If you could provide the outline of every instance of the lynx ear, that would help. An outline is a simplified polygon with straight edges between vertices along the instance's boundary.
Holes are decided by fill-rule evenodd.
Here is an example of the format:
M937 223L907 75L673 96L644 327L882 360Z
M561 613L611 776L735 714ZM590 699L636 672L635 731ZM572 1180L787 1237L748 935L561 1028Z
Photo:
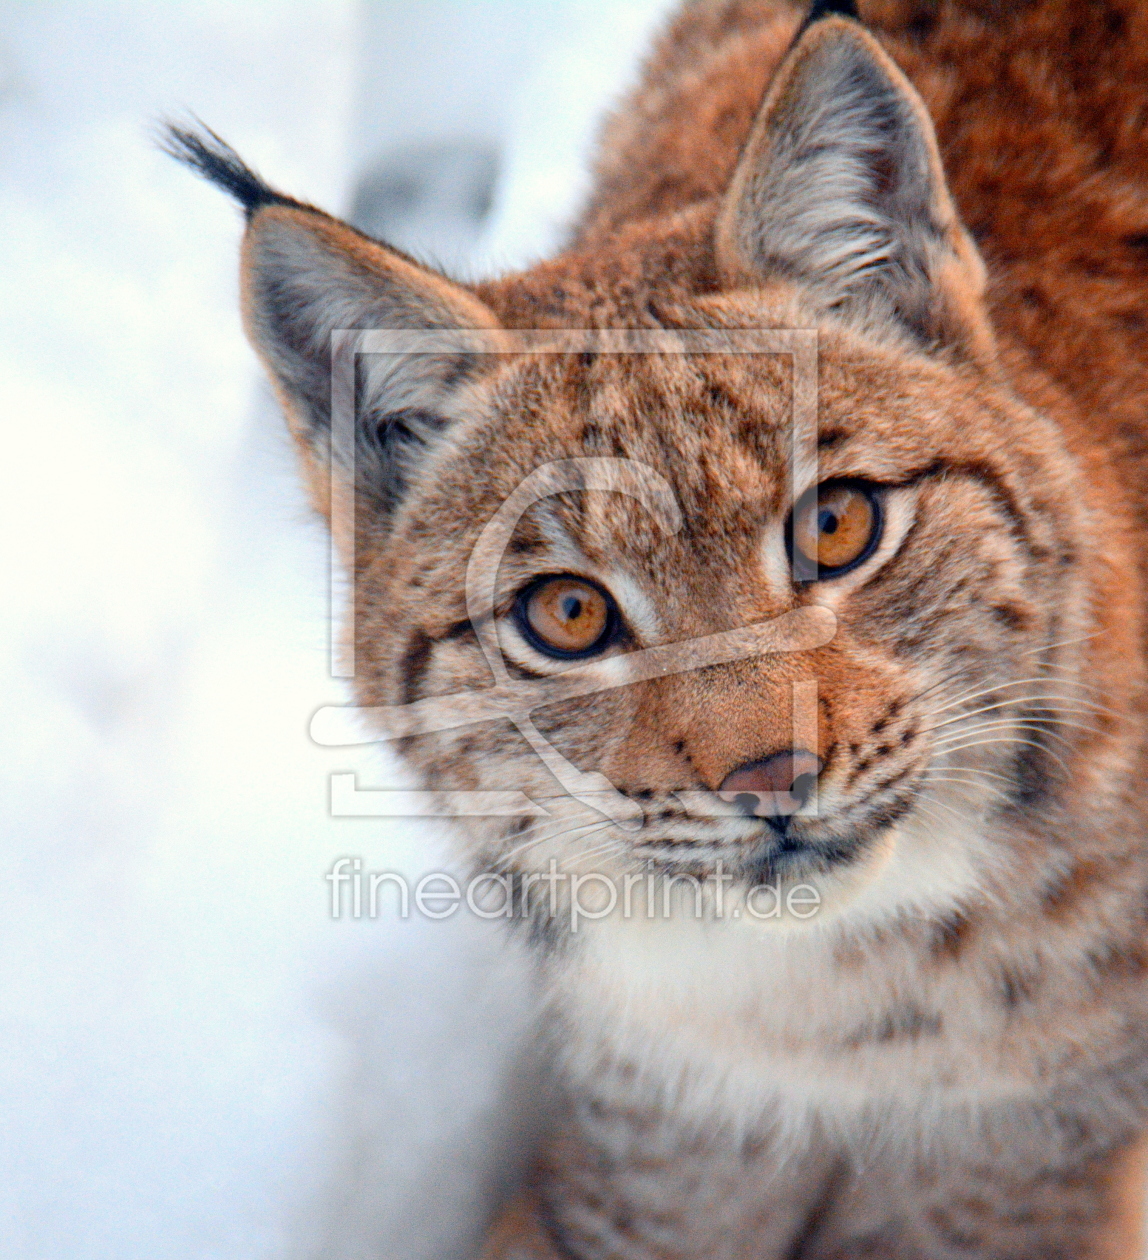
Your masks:
M802 284L820 310L859 321L876 331L893 323L925 345L951 345L977 355L991 355L992 339L982 302L985 278L983 263L961 223L946 186L933 127L920 96L874 38L857 23L845 17L827 16L806 26L774 76L717 219L716 247L719 266L728 283L753 283L780 277Z
M308 463L317 500L327 508L326 454L355 469L356 490L370 494L382 510L392 509L413 469L455 417L461 393L494 362L487 353L497 322L488 308L468 291L322 212L273 192L217 137L170 128L167 140L168 151L240 199L249 221L242 252L242 299L248 335L268 370ZM372 353L348 330L396 332L476 332L443 339L451 344L421 352L396 353L375 347ZM332 397L346 404L350 434L332 432Z

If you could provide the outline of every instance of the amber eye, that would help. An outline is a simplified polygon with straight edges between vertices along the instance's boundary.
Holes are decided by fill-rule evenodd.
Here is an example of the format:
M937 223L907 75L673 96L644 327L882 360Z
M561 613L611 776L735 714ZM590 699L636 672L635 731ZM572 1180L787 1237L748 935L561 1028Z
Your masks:
M525 638L541 652L554 657L579 657L592 655L605 649L615 636L620 617L612 598L593 582L573 576L557 575L536 579L519 594L515 607L515 617Z
M794 576L800 581L822 580L838 576L857 566L871 555L880 540L882 517L879 497L872 488L852 482L826 482L804 496L793 512L789 528L789 538Z

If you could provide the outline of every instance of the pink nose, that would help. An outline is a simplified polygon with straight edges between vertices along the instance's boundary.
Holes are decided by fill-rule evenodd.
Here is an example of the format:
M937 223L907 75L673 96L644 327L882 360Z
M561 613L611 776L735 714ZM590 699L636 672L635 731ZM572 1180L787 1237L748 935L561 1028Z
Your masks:
M777 753L758 761L742 765L730 773L722 783L718 794L725 801L738 805L745 813L780 822L783 830L791 816L805 804L812 792L822 767L821 759L807 750Z

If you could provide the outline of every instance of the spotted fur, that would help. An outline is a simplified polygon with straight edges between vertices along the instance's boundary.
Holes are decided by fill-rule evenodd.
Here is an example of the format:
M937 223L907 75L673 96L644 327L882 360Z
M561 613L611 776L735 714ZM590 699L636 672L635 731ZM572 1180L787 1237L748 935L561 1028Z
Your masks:
M465 862L510 877L516 928L533 943L548 998L547 1030L560 1107L530 1183L492 1235L487 1257L957 1260L1136 1257L1148 1091L1148 856L1145 852L1143 615L1148 501L1148 7L1143 0L875 0L818 6L813 22L779 0L694 0L657 41L640 85L606 128L593 195L566 250L526 272L465 288L269 189L208 137L183 156L245 201L244 298L248 328L284 403L319 510L330 513L350 491L349 474L329 480L331 334L342 328L473 329L486 347L368 362L357 379L354 642L359 702L376 707L490 687L493 678L464 599L467 562L484 525L535 468L579 456L637 461L666 479L681 515L677 530L634 499L585 484L541 500L522 516L498 569L493 626L512 681L561 671L515 630L514 595L539 574L574 571L614 594L624 619L608 668L636 650L715 635L803 609L830 609L838 629L821 647L673 673L550 704L533 714L537 731L580 771L604 773L641 816L636 830L561 792L522 732L503 721L405 737L403 753L428 786L524 789L550 804L548 818L472 820L457 838ZM787 356L510 353L514 329L818 329L818 475L881 486L885 532L869 560L833 581L794 581L784 543L791 485L811 473L791 464L795 373ZM784 837L758 817L693 809L681 801L711 798L731 771L788 746L798 685L816 681L817 814L798 815ZM570 927L549 912L549 864L631 880L639 908ZM741 915L761 878L819 888L821 914L773 926ZM691 915L691 883L728 872L726 914ZM676 913L646 916L665 894Z

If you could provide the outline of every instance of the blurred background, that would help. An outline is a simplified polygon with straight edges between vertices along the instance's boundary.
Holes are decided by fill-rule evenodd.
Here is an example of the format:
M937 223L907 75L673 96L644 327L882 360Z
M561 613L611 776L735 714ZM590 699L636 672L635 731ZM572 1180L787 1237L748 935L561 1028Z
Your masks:
M243 5L213 0L8 0L0 8L0 684L6 714L0 725L0 1254L13 1260L469 1256L531 1137L530 988L525 969L491 925L463 915L446 921L330 918L327 872L339 856L361 857L364 869L425 873L449 861L433 823L331 817L329 775L354 770L361 788L401 782L383 747L319 750L306 736L313 710L348 698L328 671L327 547L298 490L283 428L238 324L235 207L156 151L154 121L197 114L275 184L464 277L520 266L556 247L585 190L587 153L602 113L629 82L667 0L255 0Z

